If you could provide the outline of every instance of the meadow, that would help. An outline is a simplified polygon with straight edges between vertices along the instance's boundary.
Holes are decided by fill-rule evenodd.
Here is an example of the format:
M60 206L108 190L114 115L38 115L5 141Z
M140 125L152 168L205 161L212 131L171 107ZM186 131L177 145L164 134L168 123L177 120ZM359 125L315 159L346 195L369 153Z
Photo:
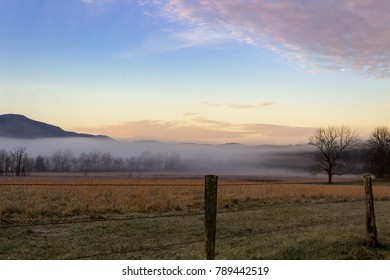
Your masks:
M5 177L0 179L0 259L204 259L204 223L204 176L129 176L123 175L111 176L94 174L87 176L53 176ZM364 190L361 180L342 180L330 185L311 179L286 179L220 176L218 189L217 255L218 259L390 259L390 183L385 181L374 181L374 194L380 247L370 250L365 244L365 213Z

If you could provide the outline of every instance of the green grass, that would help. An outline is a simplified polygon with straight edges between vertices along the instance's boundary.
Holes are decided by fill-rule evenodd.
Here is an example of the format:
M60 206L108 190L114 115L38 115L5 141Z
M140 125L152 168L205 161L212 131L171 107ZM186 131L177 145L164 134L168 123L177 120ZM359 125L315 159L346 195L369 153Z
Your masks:
M260 210L248 210L237 212L218 213L217 226L216 259L348 259L390 259L390 216L388 212L390 201L375 201L379 247L374 249L367 248L365 242L365 205L363 201L351 201L340 203L279 205L265 207ZM31 225L35 223L48 222L43 220L28 220L29 226L8 227L21 224L0 223L0 259L76 259L80 258L91 259L204 259L204 228L202 215L190 216L89 222L83 223L70 223L50 225ZM124 214L112 214L109 218L125 218ZM71 219L81 218L76 216Z

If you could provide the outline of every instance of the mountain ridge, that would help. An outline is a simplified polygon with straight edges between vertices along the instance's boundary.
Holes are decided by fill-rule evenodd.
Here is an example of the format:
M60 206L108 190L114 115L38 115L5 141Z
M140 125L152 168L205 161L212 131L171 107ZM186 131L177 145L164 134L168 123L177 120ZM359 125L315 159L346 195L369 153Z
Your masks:
M0 116L0 137L8 138L21 139L28 139L51 138L68 138L72 137L77 138L83 138L106 139L111 139L110 137L103 135L95 135L83 133L78 133L64 130L58 126L53 125L49 124L39 121L33 120L23 115L17 114L4 114Z

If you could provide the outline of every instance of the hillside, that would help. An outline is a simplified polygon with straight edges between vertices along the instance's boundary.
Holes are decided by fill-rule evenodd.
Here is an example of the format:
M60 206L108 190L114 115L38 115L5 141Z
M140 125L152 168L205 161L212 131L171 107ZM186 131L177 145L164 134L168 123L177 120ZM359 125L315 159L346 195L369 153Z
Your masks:
M66 131L57 126L52 125L38 121L33 120L26 117L22 115L14 114L5 114L0 116L0 137L11 138L26 139L49 138L72 137L97 138L107 139L111 139L107 136L86 134Z

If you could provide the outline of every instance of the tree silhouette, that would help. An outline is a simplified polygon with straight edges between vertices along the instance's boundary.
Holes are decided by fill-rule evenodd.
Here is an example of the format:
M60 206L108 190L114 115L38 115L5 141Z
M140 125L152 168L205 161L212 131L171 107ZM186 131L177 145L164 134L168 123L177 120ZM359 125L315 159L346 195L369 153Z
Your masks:
M12 170L15 174L15 176L24 176L30 167L30 160L28 155L26 151L26 147L16 147L9 153L11 158Z
M352 148L359 140L357 134L349 128L345 126L335 127L337 126L330 126L326 128L320 128L315 131L314 135L311 136L309 144L315 146L317 150L313 157L312 165L312 169L315 173L326 172L328 176L328 183L331 184L333 175L342 175L348 172L350 168L345 155L348 149Z
M365 144L365 150L366 154L367 166L368 170L373 173L379 178L383 178L385 174L389 172L390 164L390 147L389 149L390 132L387 127L378 127L373 130L369 139Z

